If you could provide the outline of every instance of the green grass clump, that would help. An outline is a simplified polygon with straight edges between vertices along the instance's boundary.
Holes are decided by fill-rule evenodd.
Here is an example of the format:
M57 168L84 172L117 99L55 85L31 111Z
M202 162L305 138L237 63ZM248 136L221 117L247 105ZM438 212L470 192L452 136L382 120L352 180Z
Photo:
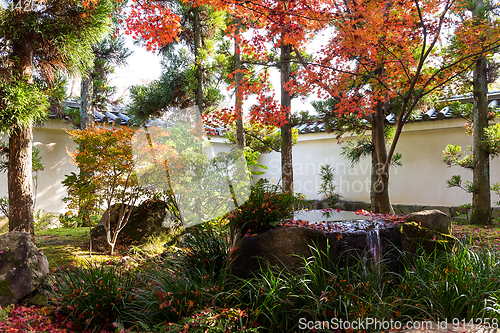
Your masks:
M45 283L44 287L51 297L50 302L56 306L56 311L72 318L72 321L85 330L92 328L96 330L110 328L113 323L120 322L123 315L134 299L133 290L142 287L139 275L115 265L109 265L88 262L80 267L71 267L63 268L54 273L49 280Z

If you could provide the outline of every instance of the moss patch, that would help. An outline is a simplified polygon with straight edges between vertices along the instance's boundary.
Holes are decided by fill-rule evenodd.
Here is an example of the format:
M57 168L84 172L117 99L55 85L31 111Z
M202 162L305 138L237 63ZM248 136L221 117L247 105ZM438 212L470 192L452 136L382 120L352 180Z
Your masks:
M34 305L39 307L48 306L48 300L47 296L41 293L37 293L34 297L30 298L27 302L27 305Z
M9 302L11 302L13 300L14 296L10 288L11 282L8 280L3 280L5 281L0 281L0 296L5 299Z
M414 253L418 247L422 247L427 253L431 253L435 251L450 251L452 250L456 240L453 236L441 233L421 226L415 222L407 222L401 225L401 231L406 240L406 244L403 245L404 249L412 253Z
M79 228L62 228L40 231L35 234L35 243L38 248L41 249L48 260L50 269L64 266L75 265L80 265L87 261L104 261L113 258L105 254L94 252L92 257L89 256L89 249L88 238L89 230L86 226Z

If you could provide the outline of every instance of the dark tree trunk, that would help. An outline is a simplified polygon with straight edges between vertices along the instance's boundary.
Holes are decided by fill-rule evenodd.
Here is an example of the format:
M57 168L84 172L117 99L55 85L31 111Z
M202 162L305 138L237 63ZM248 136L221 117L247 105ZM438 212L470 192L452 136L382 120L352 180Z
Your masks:
M489 154L483 147L482 143L485 139L484 129L488 126L488 102L487 91L488 93L486 70L486 57L483 57L476 62L475 66L473 82L474 100L473 125L473 190L472 207L470 219L471 223L476 224L491 224L491 206Z
M291 99L291 95L285 88L286 83L290 82L290 75L291 45L287 44L281 46L281 107L286 113L286 121L281 128L281 161L282 179L283 191L290 194L294 194L293 185L293 175L292 152L292 135L290 117Z
M32 127L30 125L23 127L16 126L9 138L8 184L9 206L9 231L23 231L28 232L34 235L33 211L33 191L32 158ZM29 42L13 42L13 58L15 62L15 74L19 80L25 80L29 83L33 83L33 50Z
M372 150L371 155L371 164L372 162L371 171L371 182L370 193L371 211L374 212L378 212L380 211L379 206L377 200L376 193L374 190L376 182L377 182L378 176L377 170L378 170L377 164L378 164L377 160L377 156L375 150Z
M373 115L372 126L372 140L376 156L375 172L377 176L377 180L372 186L373 196L376 202L374 206L377 213L394 213L389 198L388 186L389 182L389 176L388 172L385 172L383 167L387 160L387 152L385 142L385 133L384 129L385 125L385 116L382 103L377 104L376 111Z
M235 101L235 108L237 117L236 124L236 142L239 147L245 147L246 144L245 139L244 126L242 106L243 104L242 92L240 87L242 82L243 76L241 72L242 67L239 42L235 37L235 50L234 54L235 62ZM236 28L235 36L239 37L240 29L240 25L239 22Z
M9 139L8 185L9 203L9 231L21 231L28 232L34 235L33 206L32 162L32 130L31 126L15 128Z
M89 74L85 77L82 76L81 83L81 96L80 119L80 129L86 129L90 128L93 124L93 117L94 119L92 102L93 98L93 80L91 74Z
M202 60L200 59L201 39L201 25L199 8L197 6L194 10L194 50L196 70L195 74L197 82L197 88L195 94L195 101L199 109L201 115L204 113L203 90L203 75Z

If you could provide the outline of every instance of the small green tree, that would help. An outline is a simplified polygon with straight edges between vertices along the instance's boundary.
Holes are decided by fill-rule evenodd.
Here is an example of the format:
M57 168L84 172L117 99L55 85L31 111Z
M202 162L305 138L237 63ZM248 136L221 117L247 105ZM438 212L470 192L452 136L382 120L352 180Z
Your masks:
M120 231L124 228L128 221L134 205L144 192L138 184L134 171L131 142L134 131L125 127L117 128L92 127L85 130L75 130L69 132L75 143L80 147L86 147L77 151L69 152L73 162L77 165L81 171L79 175L72 173L62 182L68 189L70 196L70 204L77 206L82 204L86 205L90 200L109 212L112 206L118 205L119 215L116 225L112 225L110 220L111 214L105 214L104 226L106 233L106 239L109 246L110 254L113 254ZM82 174L87 175L82 178Z
M341 199L341 195L337 191L337 186L335 182L335 168L329 164L325 164L320 166L320 174L322 182L320 186L319 194L324 194L329 207L334 208L339 204Z

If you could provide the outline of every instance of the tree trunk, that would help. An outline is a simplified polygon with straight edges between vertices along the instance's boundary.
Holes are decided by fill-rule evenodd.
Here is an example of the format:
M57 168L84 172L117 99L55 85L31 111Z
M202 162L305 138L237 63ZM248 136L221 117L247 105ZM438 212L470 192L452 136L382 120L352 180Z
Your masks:
M242 68L239 40L238 40L240 32L240 21L237 17L238 23L235 33L236 38L234 39L235 47L234 57L235 59L235 109L237 117L236 122L236 142L238 146L242 148L246 146L244 128L243 113L242 109L243 101L241 86L243 75L241 72Z
M93 125L94 114L93 111L93 78L90 72L84 76L82 74L81 85L81 92L80 121L80 128L84 130L91 128ZM94 208L93 202L84 199L79 208L78 212L78 216L81 218L83 226L87 226L91 227L92 223L90 217ZM80 174L84 179L90 177L90 175L86 175L80 169ZM86 148L83 145L78 148L83 151ZM92 250L91 236L89 246Z
M195 102L199 109L201 116L204 112L203 91L203 80L202 59L200 58L201 40L201 25L199 9L198 7L194 7L194 50L196 70L195 74L197 82L197 88L195 94Z
M377 201L376 192L374 191L375 185L377 182L378 176L377 169L378 171L377 160L377 156L375 150L373 149L371 153L371 180L370 195L371 211L374 212L378 212L380 211L379 206Z
M86 77L82 76L81 83L81 95L80 118L80 129L86 129L90 128L93 124L93 120L94 118L92 101L93 99L93 82L92 75L88 74Z
M282 111L286 112L286 119L285 124L282 125L281 130L281 159L282 181L283 190L285 193L292 194L294 193L293 186L293 175L292 152L292 137L290 113L291 103L291 94L285 89L285 85L290 81L290 75L291 45L287 44L281 46L281 103Z
M482 143L485 139L484 129L488 126L488 98L487 94L488 90L486 72L486 56L476 61L474 72L473 85L474 101L473 124L473 191L472 206L470 222L474 224L491 224L491 202L489 164L489 153L483 147Z
M34 237L33 206L32 149L32 125L22 127L16 126L13 130L9 138L8 184L9 206L9 231L21 231L30 232ZM12 53L15 64L15 74L18 80L24 80L33 85L33 50L29 42L22 41L20 42L14 42L12 46L13 51ZM22 15L18 18L22 21Z
M8 184L9 206L9 231L21 231L28 232L34 235L33 206L32 149L32 129L30 125L25 127L16 127L9 138Z
M387 152L385 142L385 130L384 132L385 124L385 116L382 103L377 104L376 111L373 115L372 126L372 140L376 156L375 172L377 175L377 180L372 186L371 190L376 202L374 206L376 213L394 213L389 198L388 186L389 182L389 176L388 172L384 172L383 167L387 159Z

